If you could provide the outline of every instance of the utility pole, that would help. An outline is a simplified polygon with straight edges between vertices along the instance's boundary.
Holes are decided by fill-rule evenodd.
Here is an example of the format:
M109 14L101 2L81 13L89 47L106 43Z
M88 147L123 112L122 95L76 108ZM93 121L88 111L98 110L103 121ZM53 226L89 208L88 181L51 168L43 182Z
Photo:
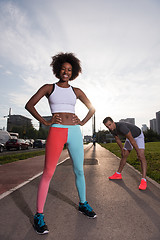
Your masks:
M9 118L9 117L11 114L11 108L9 108L9 115L3 117L5 118Z
M6 117L5 115L4 118L7 118L7 124L6 131L8 128L8 120L11 115L11 108L9 108L9 113Z
M96 135L95 122L95 112L92 118L92 132L93 144L95 147L96 139Z

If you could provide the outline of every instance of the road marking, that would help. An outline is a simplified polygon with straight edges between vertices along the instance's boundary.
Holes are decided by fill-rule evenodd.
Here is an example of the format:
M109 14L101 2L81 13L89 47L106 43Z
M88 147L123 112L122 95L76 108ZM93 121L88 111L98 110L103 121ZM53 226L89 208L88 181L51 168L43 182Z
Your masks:
M30 178L26 181L13 188L8 191L5 192L0 195L0 200L7 196L18 189L27 184L36 178L43 174L43 171L34 176ZM63 163L71 157L68 157L66 158L57 164L57 166ZM84 145L84 150L88 149L90 146L91 145Z
M12 193L18 189L22 187L30 182L36 178L43 174L43 171L30 178L26 181L11 189L5 192L0 195L0 200ZM57 166L63 163L70 158L68 157L66 158L57 164Z

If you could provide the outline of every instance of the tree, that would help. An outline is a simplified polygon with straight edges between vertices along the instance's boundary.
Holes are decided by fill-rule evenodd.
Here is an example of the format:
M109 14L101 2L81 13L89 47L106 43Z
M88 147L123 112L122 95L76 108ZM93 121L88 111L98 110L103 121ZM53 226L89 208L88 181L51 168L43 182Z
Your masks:
M144 132L145 140L145 142L153 142L160 141L160 135L159 135L151 129L146 129L148 130Z
M101 131L98 131L96 134L96 142L101 143L102 143L106 142L106 134L110 132L107 130L106 131L104 130Z
M36 128L30 127L26 129L26 133L25 138L28 139L36 139L38 135L38 130L34 129Z
M37 138L42 139L46 139L48 135L48 130L46 130L42 128L40 128L37 135Z

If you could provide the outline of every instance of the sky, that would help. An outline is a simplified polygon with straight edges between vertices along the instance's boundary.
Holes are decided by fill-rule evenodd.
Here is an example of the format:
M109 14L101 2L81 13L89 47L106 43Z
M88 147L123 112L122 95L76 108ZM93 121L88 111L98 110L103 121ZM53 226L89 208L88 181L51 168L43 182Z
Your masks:
M84 0L79 1L75 0L10 0L0 0L0 94L1 98L0 105L0 129L6 128L7 122L7 116L11 107L11 113L25 116L32 119L33 126L38 129L38 122L25 110L24 106L31 96L43 85L47 83L54 83L58 81L53 74L50 65L51 61L51 57L60 52L72 52L81 60L82 72L75 80L70 82L72 86L80 88L88 97L96 109L96 131L103 130L107 130L102 122L106 116L110 116L116 121L127 118L135 118L136 125L140 127L145 124L150 128L149 120L155 118L156 112L160 110L160 13L160 1L156 0ZM51 115L47 99L43 98L35 107L43 117ZM77 99L76 109L76 113L80 119L83 119L87 113L87 108ZM92 135L92 119L82 127L82 131L83 135Z

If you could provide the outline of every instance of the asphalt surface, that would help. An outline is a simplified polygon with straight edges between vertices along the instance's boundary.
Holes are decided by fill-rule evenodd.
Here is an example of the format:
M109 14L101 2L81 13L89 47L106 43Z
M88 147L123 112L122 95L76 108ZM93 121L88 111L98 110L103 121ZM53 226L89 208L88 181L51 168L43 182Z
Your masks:
M122 174L124 180L108 180L108 176L113 175L119 164L119 159L107 150L96 144L96 147L90 144L85 147L85 158L84 167L86 182L87 200L97 214L97 219L90 219L78 212L78 197L75 185L75 180L71 161L68 157L67 152L63 151L54 175L52 179L44 211L45 215L45 220L50 230L49 234L41 236L35 232L32 225L36 207L36 194L41 172L43 169L44 156L34 158L0 166L0 180L3 180L0 186L1 194L0 207L1 211L0 218L0 239L5 240L30 240L35 239L76 240L115 240L119 239L124 240L160 240L160 185L148 180L148 187L146 191L138 191L141 175L127 164ZM25 181L25 185L18 187ZM61 162L67 158L68 160ZM20 176L22 180L18 180ZM12 188L11 192L8 190Z

